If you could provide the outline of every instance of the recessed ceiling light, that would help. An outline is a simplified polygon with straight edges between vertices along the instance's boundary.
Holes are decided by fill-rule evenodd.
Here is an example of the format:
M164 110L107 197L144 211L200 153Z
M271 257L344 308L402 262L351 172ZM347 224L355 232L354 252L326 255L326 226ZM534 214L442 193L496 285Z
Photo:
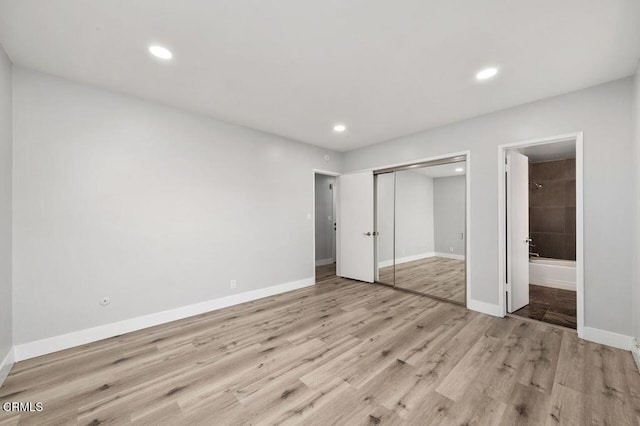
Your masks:
M346 129L346 125L342 124L337 124L333 126L333 130L336 132L344 132Z
M464 170L464 168L456 168L455 171L458 172L463 172Z
M493 77L498 73L498 69L494 67L490 67L479 71L476 75L476 79L479 80L485 80Z
M153 45L149 47L149 52L156 57L161 59L168 60L172 58L172 52L167 49L167 48L161 46L155 45Z

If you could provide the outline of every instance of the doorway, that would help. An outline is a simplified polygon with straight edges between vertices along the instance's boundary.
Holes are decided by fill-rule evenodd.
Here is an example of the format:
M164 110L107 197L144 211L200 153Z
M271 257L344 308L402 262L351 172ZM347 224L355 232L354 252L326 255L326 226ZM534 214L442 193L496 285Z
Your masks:
M313 216L314 224L314 257L315 279L315 283L326 281L336 277L336 260L337 256L336 249L336 196L337 176L333 173L314 171L314 212Z
M499 146L500 175L499 184L499 223L501 304L504 314L514 315L578 330L580 336L584 322L583 301L583 284L582 133L566 135Z

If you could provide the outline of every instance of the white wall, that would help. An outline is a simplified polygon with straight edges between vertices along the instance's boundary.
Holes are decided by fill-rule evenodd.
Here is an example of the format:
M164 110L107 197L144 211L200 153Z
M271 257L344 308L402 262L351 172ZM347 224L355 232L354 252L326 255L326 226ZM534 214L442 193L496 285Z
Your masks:
M14 229L14 345L251 290L313 277L312 169L340 170L340 154L332 153L330 163L323 160L326 150L118 94L81 85L16 67L13 74L14 133ZM111 305L101 308L98 300L103 296L111 297ZM230 290L231 279L237 280L237 289Z
M400 259L412 256L433 254L434 250L433 179L429 177L412 171L408 170L396 172L396 198L395 221L396 247L396 258Z
M410 171L396 172L395 193L394 197L394 173L378 175L376 199L377 203L378 257L378 261L381 267L388 266L393 263L394 241L395 247L396 263L402 262L406 258L411 258L415 256L432 255L434 251L433 190L433 179L427 176ZM395 207L395 228L394 225L394 205Z
M633 146L633 153L634 189L632 198L633 202L633 216L634 220L633 227L633 250L634 258L633 263L634 267L633 276L634 335L640 341L640 62L637 67L634 79L633 94L634 102L633 115L634 137Z
M632 335L631 293L632 265L632 239L631 235L632 211L631 183L633 178L633 161L629 153L632 147L631 118L632 92L632 79L628 78L613 82L489 114L346 153L343 160L345 172L381 166L467 150L471 151L470 175L471 187L470 275L471 279L470 299L496 305L499 299L498 274L498 155L497 146L502 144L584 130L584 177L585 325L626 335Z
M315 177L315 261L325 261L329 259L335 260L335 240L333 198L333 187L335 184L335 177L326 175L316 174Z
M393 264L394 246L394 200L395 182L393 173L387 173L375 176L375 189L376 193L375 200L376 204L375 211L376 229L378 233L377 240L377 261L379 267L385 267Z
M2 362L12 346L12 240L12 113L11 63L0 45L0 364ZM0 385L3 380L0 376Z
M433 179L434 203L434 241L436 253L444 253L465 256L466 226L466 177L464 176L456 176L437 178Z

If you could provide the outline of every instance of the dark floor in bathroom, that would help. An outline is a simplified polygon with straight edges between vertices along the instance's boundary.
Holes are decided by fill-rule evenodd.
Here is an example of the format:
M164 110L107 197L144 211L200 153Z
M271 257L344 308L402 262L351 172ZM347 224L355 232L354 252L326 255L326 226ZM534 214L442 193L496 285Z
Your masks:
M513 313L515 315L566 327L576 329L576 292L534 285L530 285L529 290L530 304Z

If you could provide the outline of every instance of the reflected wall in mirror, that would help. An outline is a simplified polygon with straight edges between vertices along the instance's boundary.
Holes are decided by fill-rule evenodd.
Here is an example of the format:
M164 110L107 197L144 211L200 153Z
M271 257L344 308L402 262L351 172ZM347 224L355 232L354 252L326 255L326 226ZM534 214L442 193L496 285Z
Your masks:
M390 215L388 201L393 198L393 249L395 256L392 262L388 262L389 244L388 239L383 239L381 234L378 240L380 249L379 264L380 280L398 287L434 297L464 304L466 300L466 264L465 260L466 238L466 162L456 162L446 164L406 169L384 174L385 180L391 180L391 176L395 177L394 198L386 194L390 185L384 185L384 203L382 199L383 191L379 191L380 199L376 205L379 215L378 226L387 228Z
M394 285L394 208L395 186L395 177L393 173L375 175L375 184L376 206L375 210L376 238L376 256L378 269L377 272L376 281L389 285Z

